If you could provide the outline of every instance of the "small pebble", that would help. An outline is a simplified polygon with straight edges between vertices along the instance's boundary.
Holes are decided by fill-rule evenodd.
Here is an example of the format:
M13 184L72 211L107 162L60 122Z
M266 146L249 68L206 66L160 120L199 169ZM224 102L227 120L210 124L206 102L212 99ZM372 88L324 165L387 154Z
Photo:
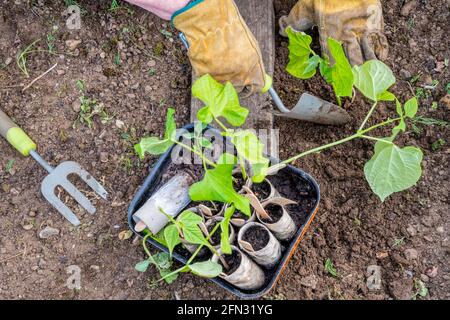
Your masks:
M106 152L101 152L100 155L100 161L104 163L108 162L108 153Z
M39 238L44 239L45 239L56 236L58 235L60 231L58 229L47 226L39 232Z
M408 234L413 237L417 235L417 230L411 225L409 225L406 230L407 230Z
M66 42L65 43L69 50L72 51L76 49L81 43L81 40L66 40Z
M427 275L423 274L421 274L420 277L422 281L426 283L427 282L429 281L429 277Z
M431 267L427 268L425 272L428 277L431 278L435 278L437 276L438 272L438 267L436 266Z
M29 231L27 230L31 230L33 228L33 224L26 224L22 226L23 229Z
M416 260L418 257L418 253L416 249L410 248L411 249L406 249L404 252L405 258L409 261Z

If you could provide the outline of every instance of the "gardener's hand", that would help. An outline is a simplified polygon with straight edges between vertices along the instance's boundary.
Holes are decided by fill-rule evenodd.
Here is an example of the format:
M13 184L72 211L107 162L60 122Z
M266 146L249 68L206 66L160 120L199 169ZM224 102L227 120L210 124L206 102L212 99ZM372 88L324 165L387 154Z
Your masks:
M184 7L188 4L190 0L125 0L128 2L139 6L153 13L166 20L170 20L171 17L174 12Z
M198 2L193 5L175 13L172 19L175 27L184 33L189 45L189 50L188 54L195 73L198 77L209 73L217 80L221 82L230 81L238 91L246 90L250 93L261 91L266 85L265 71L258 43L242 18L233 0L207 0Z
M323 51L329 56L327 45L327 39L330 37L342 42L347 55L352 65L360 65L366 60L376 59L377 57L382 60L387 58L388 50L388 45L387 40L384 34L384 22L382 12L382 8L379 0L300 0L291 11L289 15L280 18L280 33L286 37L285 29L290 26L297 31L304 31L314 26L318 26L320 34L320 41Z

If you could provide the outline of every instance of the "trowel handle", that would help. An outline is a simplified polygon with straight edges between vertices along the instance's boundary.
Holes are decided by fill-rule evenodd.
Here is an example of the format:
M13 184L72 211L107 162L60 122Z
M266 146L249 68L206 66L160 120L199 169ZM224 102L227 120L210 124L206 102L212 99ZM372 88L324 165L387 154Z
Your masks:
M285 113L289 113L290 111L291 110L287 109L275 90L272 85L268 91L271 96L273 101L278 108L280 112Z
M23 155L28 156L32 150L36 150L36 145L21 128L16 125L4 112L0 110L0 135L6 139L13 147Z

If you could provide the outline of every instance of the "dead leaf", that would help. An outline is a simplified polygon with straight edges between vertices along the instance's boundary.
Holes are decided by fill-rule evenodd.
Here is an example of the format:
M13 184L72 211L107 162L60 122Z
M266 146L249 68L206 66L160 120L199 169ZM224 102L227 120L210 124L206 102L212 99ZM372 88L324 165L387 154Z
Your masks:
M129 239L130 239L133 234L134 233L130 230L124 230L120 232L118 236L121 241L123 241Z
M388 253L383 251L379 252L376 253L376 258L379 259L383 259L387 257L388 257Z
M250 243L243 240L239 240L239 243L243 249L249 252L254 252L254 248L253 247Z

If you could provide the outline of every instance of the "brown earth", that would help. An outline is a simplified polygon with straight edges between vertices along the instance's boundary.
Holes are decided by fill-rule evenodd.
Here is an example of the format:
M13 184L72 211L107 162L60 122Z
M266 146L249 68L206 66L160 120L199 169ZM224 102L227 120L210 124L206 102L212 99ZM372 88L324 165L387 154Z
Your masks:
M170 285L148 286L158 275L153 268L143 275L134 270L134 264L145 256L137 240L119 240L119 233L127 229L126 208L157 157L148 157L142 164L134 154L132 146L142 135L161 135L167 106L175 106L178 126L189 122L191 70L184 51L169 23L132 6L109 12L110 1L79 1L83 9L81 31L69 31L61 14L65 8L64 1L0 1L0 108L15 119L37 142L40 154L52 164L71 159L77 161L104 184L110 192L110 202L93 199L98 210L94 217L75 207L82 221L81 228L73 228L42 198L39 188L45 173L32 159L21 158L4 140L0 140L0 298L107 299L168 299L179 298L206 299L235 298L207 280L186 274ZM449 240L449 132L445 126L419 126L420 132L409 131L400 142L420 146L425 154L423 177L416 187L390 197L383 203L371 192L363 175L363 165L372 155L373 144L367 141L357 141L305 159L295 164L315 177L322 187L322 202L317 217L277 285L265 299L410 299L416 291L414 284L421 279L430 291L425 299L450 299ZM448 98L433 108L433 102L438 102L445 96L450 77L445 61L450 58L448 32L450 1L416 1L415 10L402 10L404 1L383 1L387 34L391 47L388 63L399 79L393 91L404 100L417 93L421 100L420 116L449 121ZM338 139L353 132L370 107L359 97L346 105L354 120L344 128L327 127L279 119L275 124L280 130L280 157L284 158L311 147ZM277 37L275 86L284 100L292 105L304 89L333 101L331 89L318 77L308 81L295 80L284 71L288 55L286 38ZM77 79L85 82L86 98L95 99L104 108L103 123L97 114L91 127L76 122L80 109ZM47 52L30 53L27 57L28 78L16 67L16 55L38 38L37 48L44 50L54 47L52 55ZM382 288L371 292L367 286L367 268L370 264L381 267ZM81 268L81 290L72 290L65 286L68 277L67 268L73 264ZM287 13L296 1L279 1L274 2L277 17ZM60 230L57 236L42 240L38 234L46 225ZM372 122L391 116L393 110L391 105L380 107ZM55 64L56 68L25 91L21 88ZM326 258L332 259L339 277L333 277L324 269ZM420 89L433 80L440 81L435 90ZM440 138L447 143L436 151L433 147Z

